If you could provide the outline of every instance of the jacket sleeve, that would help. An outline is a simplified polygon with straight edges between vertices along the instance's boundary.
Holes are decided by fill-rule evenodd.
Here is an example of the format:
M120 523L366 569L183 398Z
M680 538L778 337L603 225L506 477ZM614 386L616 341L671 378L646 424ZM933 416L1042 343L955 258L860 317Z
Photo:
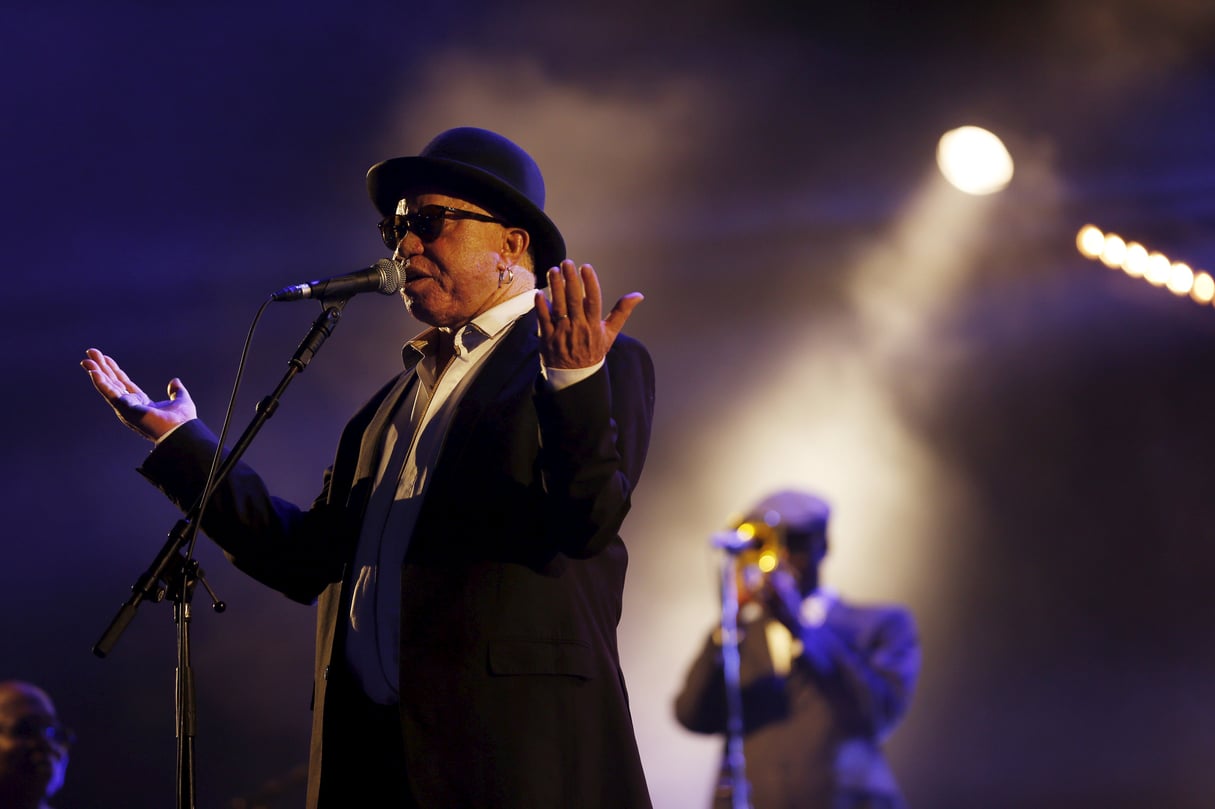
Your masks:
M723 733L726 729L726 704L722 648L710 637L705 641L700 651L687 670L682 687L674 699L674 715L679 724L689 731L704 734Z
M265 584L304 604L312 603L324 587L341 576L339 525L326 504L331 475L327 470L322 491L312 509L305 511L288 502L270 495L264 482L250 467L239 461L217 486L202 512L201 529L218 544L235 566ZM199 419L178 428L155 448L138 470L186 514L190 514L200 496L219 440Z
M858 725L853 729L879 741L889 734L908 708L920 668L920 649L916 627L910 612L900 607L889 607L861 609L857 614L870 616L863 620L865 627L843 631L829 623L803 631L804 654L801 661L815 669L840 701L851 709L847 713Z
M540 428L541 464L548 508L548 536L566 555L583 559L602 550L616 535L630 507L631 496L642 472L649 444L655 396L655 376L651 357L641 343L621 334L609 352L603 367L590 377L558 392L539 390L535 399Z

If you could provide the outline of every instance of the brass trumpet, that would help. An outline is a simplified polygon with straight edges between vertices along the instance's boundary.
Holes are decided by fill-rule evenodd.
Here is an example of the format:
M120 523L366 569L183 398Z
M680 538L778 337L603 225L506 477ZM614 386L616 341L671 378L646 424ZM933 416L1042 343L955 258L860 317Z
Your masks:
M755 597L764 587L768 575L787 561L788 552L783 529L765 522L743 521L733 529L741 542L745 543L744 549L738 553L737 563L739 592L744 601L749 597Z

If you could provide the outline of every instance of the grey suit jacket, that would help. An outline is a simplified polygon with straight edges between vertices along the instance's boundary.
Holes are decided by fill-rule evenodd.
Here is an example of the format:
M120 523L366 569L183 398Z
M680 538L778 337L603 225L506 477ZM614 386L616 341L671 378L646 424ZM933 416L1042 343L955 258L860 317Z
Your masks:
M804 657L795 658L786 676L776 673L765 627L774 620L765 612L740 625L742 638L739 644L745 769L754 809L830 809L849 805L850 796L861 802L877 798L877 805L901 805L899 789L881 751L881 744L908 708L919 668L919 645L911 613L898 606L855 606L836 600L822 627L837 640L832 657L833 672L823 674ZM674 705L676 718L686 728L697 733L726 734L727 710L722 648L710 637L690 667ZM731 807L727 763L723 754L722 777L715 795L716 806Z

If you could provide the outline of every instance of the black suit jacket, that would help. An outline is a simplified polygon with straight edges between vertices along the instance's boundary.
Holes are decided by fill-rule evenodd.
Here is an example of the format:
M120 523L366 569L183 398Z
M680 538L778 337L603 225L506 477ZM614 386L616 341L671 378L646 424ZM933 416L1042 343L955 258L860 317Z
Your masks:
M599 372L557 393L541 387L536 313L519 319L486 360L460 402L427 492L402 570L400 712L411 786L421 807L622 808L651 806L632 725L616 639L628 552L618 534L646 458L654 401L654 372L649 354L639 342L620 334ZM307 511L271 496L255 472L240 463L221 484L204 514L203 529L239 568L297 601L318 604L316 671L308 807L328 808L321 795L340 794L340 785L326 784L325 748L343 743L326 731L326 714L340 709L349 686L340 678L349 571L377 460L367 449L378 439L380 405L399 380L383 387L346 425L320 495ZM190 422L166 438L140 470L183 508L197 498L216 439L198 422Z

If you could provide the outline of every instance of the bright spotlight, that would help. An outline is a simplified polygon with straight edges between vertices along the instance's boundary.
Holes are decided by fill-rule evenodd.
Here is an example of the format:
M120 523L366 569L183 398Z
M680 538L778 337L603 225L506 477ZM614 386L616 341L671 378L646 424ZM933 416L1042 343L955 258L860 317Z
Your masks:
M1099 257L1104 246L1104 235L1101 230L1092 225L1084 225L1077 234L1077 246L1082 255L1091 259L1095 259Z
M1165 285L1168 290L1179 296L1189 296L1193 288L1195 278L1193 270L1186 264L1182 262L1174 262L1171 266L1169 275Z
M1154 286L1164 286L1172 274L1172 262L1161 253L1153 251L1149 255L1143 278Z
M1194 282L1190 295L1193 300L1201 304L1211 303L1215 296L1215 281L1210 274L1204 271L1201 271L1195 274Z
M1121 267L1127 255L1127 246L1125 240L1117 234L1106 234L1102 251L1099 259L1108 267L1112 269Z
M1149 257L1148 252L1144 246L1136 242L1129 242L1126 247L1126 254L1122 264L1122 268L1126 274L1132 277L1142 277L1146 271Z
M976 126L963 126L945 133L939 140L937 151L937 163L943 175L953 186L966 193L977 195L985 195L999 191L1007 186L1013 176L1013 161L1007 149L998 137L989 131Z

